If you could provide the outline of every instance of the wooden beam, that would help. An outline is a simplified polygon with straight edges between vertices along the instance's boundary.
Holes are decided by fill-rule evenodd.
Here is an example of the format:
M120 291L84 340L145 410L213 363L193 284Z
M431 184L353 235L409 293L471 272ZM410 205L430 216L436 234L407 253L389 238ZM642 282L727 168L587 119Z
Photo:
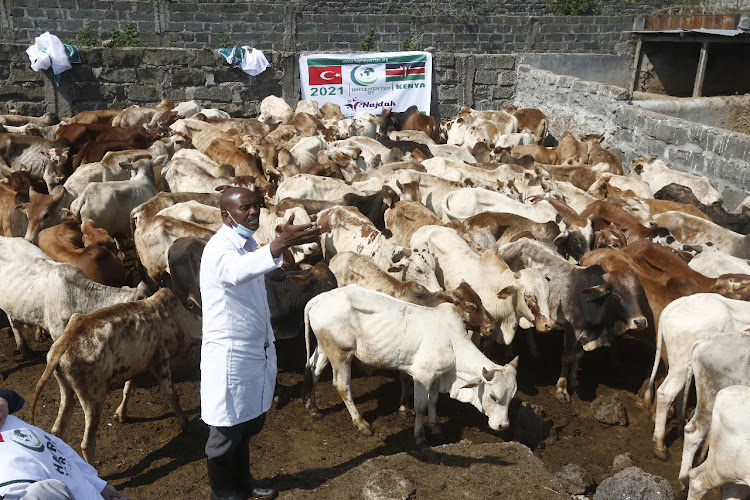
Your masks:
M632 100L636 85L641 63L642 50L642 40L639 39L637 43L634 60L634 64L631 76L631 80L627 95L627 100Z
M702 91L705 75L705 71L707 63L708 52L709 42L703 42L701 48L700 56L693 89L692 97L701 97Z

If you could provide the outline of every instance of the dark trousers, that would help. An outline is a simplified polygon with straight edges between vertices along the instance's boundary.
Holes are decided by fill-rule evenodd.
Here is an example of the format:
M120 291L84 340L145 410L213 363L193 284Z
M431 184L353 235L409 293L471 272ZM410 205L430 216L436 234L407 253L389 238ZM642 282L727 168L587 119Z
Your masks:
M209 436L205 448L205 452L208 459L223 463L231 463L236 452L239 451L244 454L250 451L247 449L250 438L261 431L265 422L266 415L265 413L253 419L230 427L221 427L209 426ZM244 445L245 450L237 450Z

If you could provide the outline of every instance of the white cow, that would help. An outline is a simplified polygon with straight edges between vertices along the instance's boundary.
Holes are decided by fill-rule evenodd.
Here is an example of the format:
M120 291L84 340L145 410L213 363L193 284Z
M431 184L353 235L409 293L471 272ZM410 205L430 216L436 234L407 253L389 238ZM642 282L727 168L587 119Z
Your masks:
M496 249L486 250L480 254L476 253L460 235L453 229L440 226L424 226L415 232L411 240L411 247L425 247L434 256L437 263L436 274L442 278L443 288L454 289L463 281L469 284L479 295L485 307L495 323L495 340L499 343L510 345L520 322L524 319L523 326L528 327L534 324L539 331L550 331L555 323L550 319L549 302L549 284L540 271L532 268L522 270L517 273L511 271Z
M454 399L470 403L489 418L489 426L495 431L509 426L508 407L516 392L517 357L507 366L497 365L483 355L468 337L461 311L451 304L442 304L432 309L397 300L383 293L367 290L354 284L315 296L305 307L305 331L308 359L305 378L306 406L315 408L314 388L323 370L330 362L333 372L333 383L344 401L354 423L363 434L372 435L372 428L359 414L352 399L350 384L351 376L351 361L354 357L371 366L398 370L408 373L414 379L414 406L416 413L414 433L418 445L425 442L423 418L427 410L429 427L433 436L440 436L436 410L439 392L448 393ZM315 333L319 345L310 357L310 330Z
M3 271L0 281L0 307L7 315L13 330L18 349L27 357L32 353L21 333L22 324L40 326L49 332L50 336L55 340L60 337L71 316L75 313L87 313L103 307L139 299L145 297L143 288L120 288L107 286L96 283L86 277L82 270L72 264L55 262L34 245L24 239L0 237L0 267Z
M308 174L298 174L284 180L279 184L276 194L275 199L279 201L288 198L334 201L340 201L346 193L351 193L362 195L370 195L380 190L384 183L382 179L375 178L362 182L354 182L349 184L339 179Z
M218 187L232 184L232 178L235 173L234 167L226 164L220 165L209 157L195 149L182 149L175 154L162 171L164 186L171 192L215 192Z
M704 251L693 257L688 264L690 268L710 278L717 278L724 274L750 274L750 264L747 260L732 256L720 251L710 251L704 247Z
M684 245L697 246L711 246L730 255L744 259L750 259L750 235L742 235L704 219L681 212L669 211L658 215L654 218L658 225L667 228L678 241Z
M674 183L689 187L700 202L706 205L711 205L715 203L721 203L723 199L722 195L715 189L705 177L678 171L668 168L662 160L657 159L650 162L642 158L634 160L631 166L631 175L647 183L654 194L668 184Z
M542 223L555 220L559 213L547 200L542 200L535 204L529 205L514 200L504 194L480 188L465 188L447 194L441 201L444 222L456 219L464 219L483 212L490 211L516 214L536 222Z
M731 386L723 389L717 394L712 414L708 456L704 463L689 472L689 491L688 500L699 500L711 489L722 486L722 500L737 500L750 498L750 450L747 445L750 440L750 388L743 386Z
M154 184L153 159L140 159L130 166L123 164L126 168L137 168L137 174L132 179L121 181L108 181L89 184L79 196L71 205L71 211L82 220L89 219L93 220L96 226L105 229L112 235L118 233L130 235L130 213L132 209L147 201L158 192Z
M644 404L646 409L650 408L655 380L663 343L667 350L669 370L667 376L657 391L654 436L654 454L661 459L667 461L669 454L664 443L669 407L684 391L691 345L696 340L739 332L750 328L750 302L729 299L714 293L702 293L680 298L672 302L662 311L658 328L655 361L644 397Z
M435 259L426 249L402 247L386 237L364 216L354 207L336 206L319 212L317 222L324 232L321 238L321 245L325 258L328 262L337 252L352 251L371 257L379 267L399 279L417 282L433 292L441 289L435 274Z
M696 391L696 404L695 413L684 429L683 451L679 479L687 486L689 469L692 468L693 460L696 452L708 433L716 395L723 388L734 385L750 386L750 365L747 361L750 357L750 334L734 334L719 337L699 340L693 343L689 358L685 395L683 405L687 404L687 396L694 374Z

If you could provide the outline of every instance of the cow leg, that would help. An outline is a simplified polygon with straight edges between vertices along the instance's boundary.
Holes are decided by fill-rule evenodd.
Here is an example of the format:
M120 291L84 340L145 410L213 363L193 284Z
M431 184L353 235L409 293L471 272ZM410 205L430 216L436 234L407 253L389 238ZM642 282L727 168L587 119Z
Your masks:
M438 383L434 382L431 386L428 393L428 424L431 434L431 438L442 441L445 439L440 425L437 421L437 414L436 409L439 396Z
M36 342L40 343L44 341L45 339L45 330L40 326L36 326L35 333L35 338Z
M571 399L569 393L574 391L577 377L576 373L580 359L583 353L582 348L575 338L574 334L566 329L564 336L563 352L562 357L562 367L560 377L556 385L556 396L558 400L564 403L569 403Z
M324 351L318 345L308 361L305 369L305 373L303 383L303 400L307 409L314 415L318 415L319 411L316 404L315 392L318 381L322 372L329 363L328 358Z
M81 447L83 457L89 464L93 464L95 458L96 444L96 435L100 421L102 406L106 395L106 391L101 391L101 395L98 390L95 394L87 395L87 398L81 398L80 401L84 412L85 420L85 425Z
M428 446L425 436L423 422L428 403L428 389L415 380L414 383L414 401L415 417L414 434L417 446L419 447Z
M372 428L360 415L354 403L351 392L351 355L340 353L337 358L330 360L333 372L333 383L349 411L354 424L363 435L372 436L374 432Z
M169 354L165 352L162 359L157 361L151 368L151 372L157 380L164 395L169 403L182 430L187 431L189 423L180 405L179 400L173 386L171 378L171 372L169 366Z
M704 419L696 418L703 414L697 410L696 413L684 428L683 450L680 470L678 478L685 487L689 481L688 473L693 464L696 452L705 438L708 432L708 426Z
M715 471L711 460L710 459L699 466L693 469L689 473L689 487L688 500L701 500L708 491L721 485L725 482L718 476Z
M37 354L30 348L22 334L22 323L8 316L8 319L10 323L18 349L24 359L33 359Z
M121 403L118 407L114 415L119 423L125 423L127 420L127 406L128 402L131 397L134 390L132 386L132 380L128 380L124 385L123 392L123 398Z
M538 359L540 355L537 346L534 336L534 329L523 330L524 335L526 339L528 350L531 357L535 359Z
M74 392L71 386L67 380L64 374L60 373L59 367L54 373L60 389L60 403L57 418L51 430L52 434L64 440L66 439L71 418L75 407Z
M666 432L667 418L669 410L672 404L679 395L684 386L684 374L679 378L674 372L670 372L665 379L657 391L655 418L655 426L653 438L654 444L654 453L660 459L665 461L669 459L669 454L664 442Z
M401 388L401 393L399 402L400 406L398 411L402 418L407 418L408 409L409 403L409 398L410 376L403 372L399 372L399 376Z

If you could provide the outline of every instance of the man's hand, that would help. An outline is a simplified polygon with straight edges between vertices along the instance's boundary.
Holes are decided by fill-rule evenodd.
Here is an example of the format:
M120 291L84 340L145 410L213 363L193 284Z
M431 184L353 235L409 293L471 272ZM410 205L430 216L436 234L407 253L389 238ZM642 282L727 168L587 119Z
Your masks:
M130 500L125 495L117 491L112 485L108 483L101 492L101 496L106 500Z
M314 224L293 225L294 217L293 212L286 224L282 227L282 231L276 239L270 243L270 249L274 258L279 257L284 250L292 246L310 243L318 241L322 233L320 227Z
M4 398L0 397L0 428L2 428L9 413L9 407L8 402Z

